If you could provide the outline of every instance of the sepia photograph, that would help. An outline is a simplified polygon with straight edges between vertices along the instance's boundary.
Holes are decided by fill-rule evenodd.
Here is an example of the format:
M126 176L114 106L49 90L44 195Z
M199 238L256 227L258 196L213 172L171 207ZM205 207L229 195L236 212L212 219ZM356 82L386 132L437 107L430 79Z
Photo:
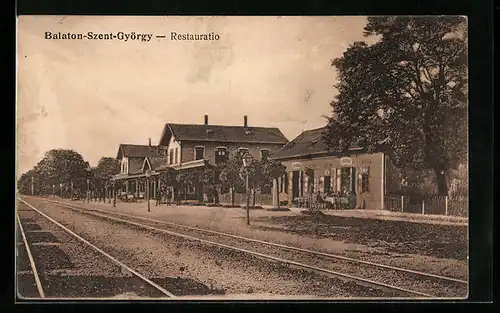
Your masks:
M469 295L468 20L466 16L82 16L21 15L17 17L16 66L16 144L15 287L17 300L398 300L467 299Z

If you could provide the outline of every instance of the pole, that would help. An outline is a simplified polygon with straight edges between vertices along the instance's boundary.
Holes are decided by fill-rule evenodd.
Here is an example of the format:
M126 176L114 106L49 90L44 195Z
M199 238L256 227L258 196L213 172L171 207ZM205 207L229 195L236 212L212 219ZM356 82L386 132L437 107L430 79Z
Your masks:
M422 202L422 214L425 214L425 203L423 199Z
M112 188L113 205L113 207L116 207L116 183L113 183Z
M150 180L148 177L147 182L147 202L148 212L151 212L150 207Z
M33 197L34 193L34 176L32 176L31 179L31 194Z
M404 196L401 196L401 212L404 212Z
M445 215L448 215L448 196L446 196L445 199Z
M247 225L250 225L249 208L249 200L250 202L249 195L249 176L248 169L246 169L246 201L247 219Z

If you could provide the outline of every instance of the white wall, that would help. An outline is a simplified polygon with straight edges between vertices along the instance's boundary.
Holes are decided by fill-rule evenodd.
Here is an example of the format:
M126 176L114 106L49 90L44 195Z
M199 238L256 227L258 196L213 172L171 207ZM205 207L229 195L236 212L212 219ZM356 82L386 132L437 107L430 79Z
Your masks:
M129 166L128 165L128 157L123 157L121 160L121 168L120 166L121 173L128 173ZM124 168L125 165L125 170Z
M168 162L170 162L170 151L172 150L174 151L173 164L179 164L181 159L181 155L180 157L181 151L181 146L179 142L175 141L175 140L174 136L172 136L169 143L168 148L167 154ZM175 162L176 158L175 157L175 150L177 147L177 162Z

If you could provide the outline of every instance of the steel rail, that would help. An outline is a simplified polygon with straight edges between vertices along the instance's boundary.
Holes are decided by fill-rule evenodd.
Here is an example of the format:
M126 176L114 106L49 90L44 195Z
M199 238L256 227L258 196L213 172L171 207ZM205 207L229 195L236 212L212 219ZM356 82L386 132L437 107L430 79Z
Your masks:
M33 274L37 288L39 294L41 298L45 298L45 294L41 283L34 259L31 252L24 230L21 222L20 217L18 212L16 212L17 219L19 224L19 227L25 247L26 249L30 264Z
M93 208L89 209L73 206L74 207L79 209L96 211L102 213L150 221L161 224L170 225L176 227L188 229L218 235L261 244L287 249L293 251L297 251L325 257L347 261L371 266L381 268L388 269L404 273L410 273L421 277L438 279L439 280L453 282L468 285L467 281L455 278L444 276L408 269L357 259L344 256L301 248L250 238L201 228L164 221L133 215L114 212ZM60 205L69 206L69 204L63 204L53 201L47 201Z
M137 272L125 264L104 251L88 241L69 229L65 226L51 218L51 217L40 211L36 208L22 199L18 199L22 202L35 211L67 232L76 238L89 246L95 250L109 259L117 265L139 278L145 282L158 290L167 296L171 298L176 298L176 296L157 284L141 274Z
M193 241L197 241L206 244L220 247L260 257L266 259L307 269L354 281L376 288L382 288L388 290L401 292L410 295L426 298L434 298L434 296L429 294L404 288L355 276L348 274L302 263L277 257L270 255L228 245L200 238L178 233L144 224L110 216L105 214L96 213L89 210L62 204L55 203L62 207L82 213L107 219L114 221L132 225L141 228L182 238Z

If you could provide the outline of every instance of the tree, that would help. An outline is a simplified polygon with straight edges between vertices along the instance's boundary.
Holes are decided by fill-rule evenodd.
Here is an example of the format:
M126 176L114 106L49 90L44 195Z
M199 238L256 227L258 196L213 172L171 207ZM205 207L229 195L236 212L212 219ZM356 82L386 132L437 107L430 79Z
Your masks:
M183 185L184 196L184 200L187 201L187 195L188 187L198 187L201 181L202 177L202 172L198 171L186 171L182 172L179 172L176 176L176 180L182 187Z
M234 194L236 189L242 189L245 183L241 176L241 170L243 165L242 156L236 156L232 158L222 166L220 174L220 179L223 185L230 188L231 192L231 205L234 206Z
M212 199L215 204L219 204L219 197L218 193L217 186L220 182L219 176L220 170L219 166L215 165L211 165L207 167L206 167L203 172L202 174L202 178L204 186L208 189L209 193L209 198Z
M284 176L286 172L286 166L283 165L271 159L270 159L263 161L263 168L264 176L271 180L273 180L276 182L276 186L275 190L277 199L277 204L278 208L280 207L279 190L278 184L278 180L279 178Z
M174 169L170 168L166 168L164 171L160 172L159 179L159 180L161 187L160 193L164 196L167 192L168 188L171 188L172 196L173 197L174 196L175 188L178 183L176 179L177 173Z
M333 116L329 118L328 129L324 138L331 150L344 151L353 145L359 145L370 151L386 151L397 166L417 170L429 169L435 171L438 194L447 195L446 172L463 160L467 152L467 37L466 21L463 17L370 17L365 28L365 36L380 36L379 41L372 45L358 41L348 48L342 57L331 61L339 73L338 95L332 103Z
M112 177L120 172L120 162L116 159L112 157L101 157L95 170L96 178L99 182L98 181L100 193L101 197L105 198L106 191L111 185L111 181Z
M43 195L52 194L53 186L70 182L74 178L85 178L85 170L88 165L80 154L73 150L61 149L54 149L45 153L44 158L38 162L36 166L30 171L24 175L21 176L19 182L22 182L23 189L29 183L31 189L31 178L33 177L35 183L34 185L35 189L34 193L38 195Z
M97 176L106 181L109 181L112 177L120 172L120 164L118 160L114 158L110 157L101 157L101 158L98 162L98 164L96 170Z

